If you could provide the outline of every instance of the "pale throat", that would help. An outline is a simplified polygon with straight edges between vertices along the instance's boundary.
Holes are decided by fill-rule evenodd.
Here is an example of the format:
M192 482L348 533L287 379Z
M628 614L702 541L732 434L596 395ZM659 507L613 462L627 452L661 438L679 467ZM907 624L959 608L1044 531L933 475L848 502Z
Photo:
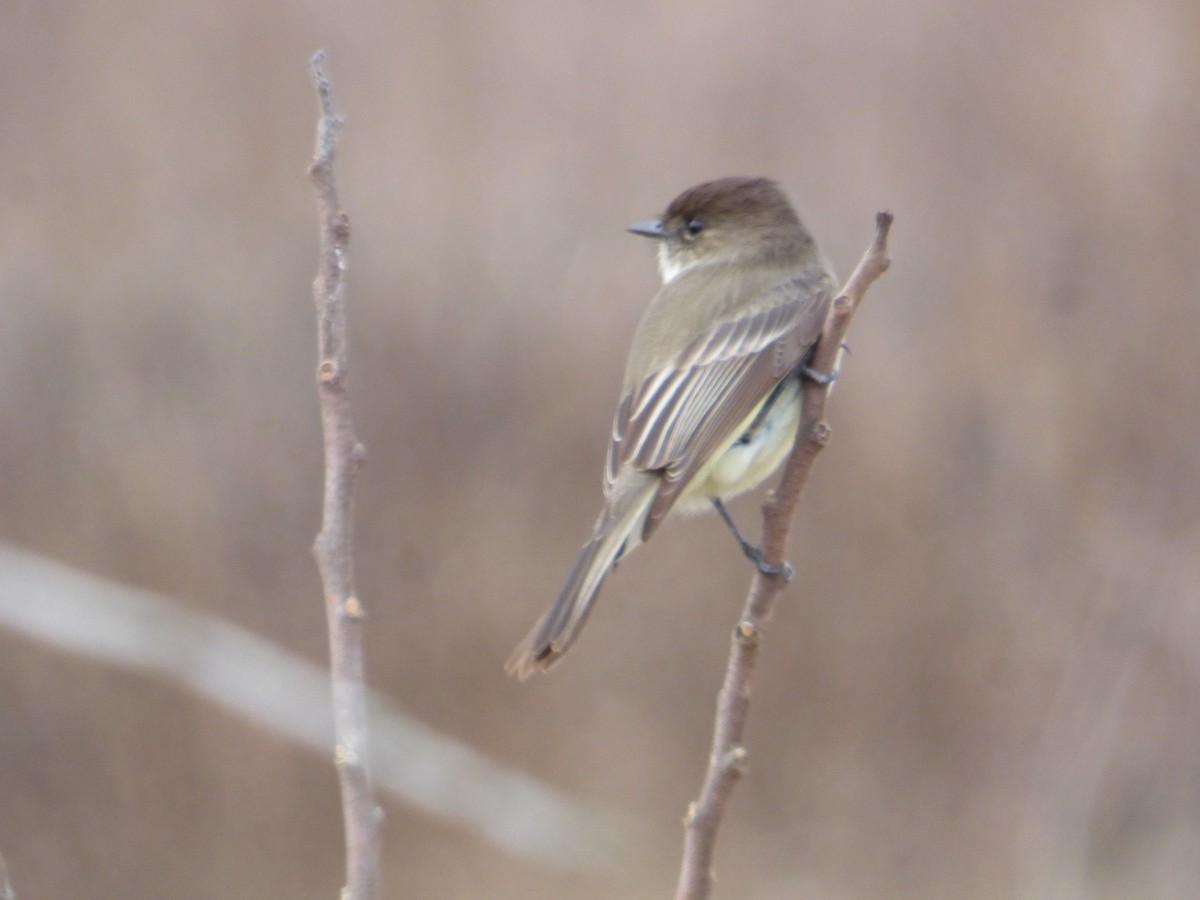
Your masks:
M693 253L681 254L672 254L667 243L663 242L658 247L658 268L663 285L670 283L682 274L696 267L718 262L723 260L728 261L729 257L697 255Z
M678 255L672 256L668 243L662 242L658 249L658 266L663 285L669 284L680 275L699 264L701 260L694 258L683 260L679 259Z

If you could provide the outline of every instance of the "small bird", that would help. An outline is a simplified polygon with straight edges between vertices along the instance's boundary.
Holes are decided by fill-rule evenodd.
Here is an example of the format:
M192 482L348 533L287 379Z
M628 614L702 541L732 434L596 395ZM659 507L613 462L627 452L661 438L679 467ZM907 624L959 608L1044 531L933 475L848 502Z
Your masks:
M790 567L767 565L759 549L740 535L722 502L757 485L779 465L793 445L802 409L801 377L827 379L805 366L824 324L837 285L830 266L777 184L765 178L731 177L694 186L673 199L661 218L631 225L628 231L658 241L658 265L663 285L644 313L634 333L612 431L604 477L605 504L558 597L510 657L505 670L521 679L555 664L577 638L606 575L619 559L649 538L669 513L717 509L745 551L766 575L790 575Z

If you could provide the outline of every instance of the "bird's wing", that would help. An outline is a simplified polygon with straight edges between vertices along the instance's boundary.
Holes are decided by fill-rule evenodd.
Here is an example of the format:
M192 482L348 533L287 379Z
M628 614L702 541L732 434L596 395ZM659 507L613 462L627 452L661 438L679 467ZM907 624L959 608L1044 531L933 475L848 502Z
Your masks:
M733 433L777 384L797 368L820 335L832 297L832 286L824 269L814 267L773 287L761 305L717 322L666 364L642 380L623 396L615 417L606 470L606 491L625 467L662 473L662 482L643 529L643 538L648 537L698 470L721 445L736 438Z

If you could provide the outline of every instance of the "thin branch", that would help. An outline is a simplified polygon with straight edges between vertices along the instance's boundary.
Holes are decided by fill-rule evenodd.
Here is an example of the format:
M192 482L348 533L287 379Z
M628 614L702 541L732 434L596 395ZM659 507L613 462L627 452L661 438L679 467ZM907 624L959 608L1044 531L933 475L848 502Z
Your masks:
M713 860L718 829L734 785L747 766L748 755L742 741L751 695L751 679L756 663L762 626L769 619L784 585L782 579L755 574L743 612L734 632L725 678L719 694L710 759L699 798L690 805L685 820L685 845L676 900L705 900L710 894L713 882ZM830 385L805 380L803 412L795 443L780 483L763 508L764 524L763 554L768 562L782 562L794 513L816 457L828 442L832 431L823 418ZM893 216L887 211L876 215L876 236L834 304L810 363L817 371L834 372L848 326L869 287L886 271L890 263L886 246Z
M325 447L325 488L322 524L313 549L324 587L330 643L333 709L336 741L335 758L340 784L346 840L347 874L341 900L375 900L379 895L379 862L382 813L373 796L366 756L367 700L363 658L363 606L355 591L353 561L353 483L366 455L354 433L346 382L348 368L345 284L349 222L339 203L333 168L338 132L344 122L333 106L323 50L316 53L310 63L320 109L314 158L309 173L317 195L320 234L318 274L313 285L317 311L319 358L317 378Z

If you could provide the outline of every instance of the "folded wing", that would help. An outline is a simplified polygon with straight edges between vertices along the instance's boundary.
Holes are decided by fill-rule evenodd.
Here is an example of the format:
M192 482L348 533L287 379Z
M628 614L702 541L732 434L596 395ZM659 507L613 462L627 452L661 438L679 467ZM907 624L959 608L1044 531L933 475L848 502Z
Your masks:
M825 270L814 266L768 290L762 304L716 323L669 362L646 377L622 398L615 417L604 484L608 491L623 468L660 472L663 477L643 528L642 537L647 539L700 467L722 446L737 438L734 432L781 380L796 370L820 335L832 297L832 285Z

